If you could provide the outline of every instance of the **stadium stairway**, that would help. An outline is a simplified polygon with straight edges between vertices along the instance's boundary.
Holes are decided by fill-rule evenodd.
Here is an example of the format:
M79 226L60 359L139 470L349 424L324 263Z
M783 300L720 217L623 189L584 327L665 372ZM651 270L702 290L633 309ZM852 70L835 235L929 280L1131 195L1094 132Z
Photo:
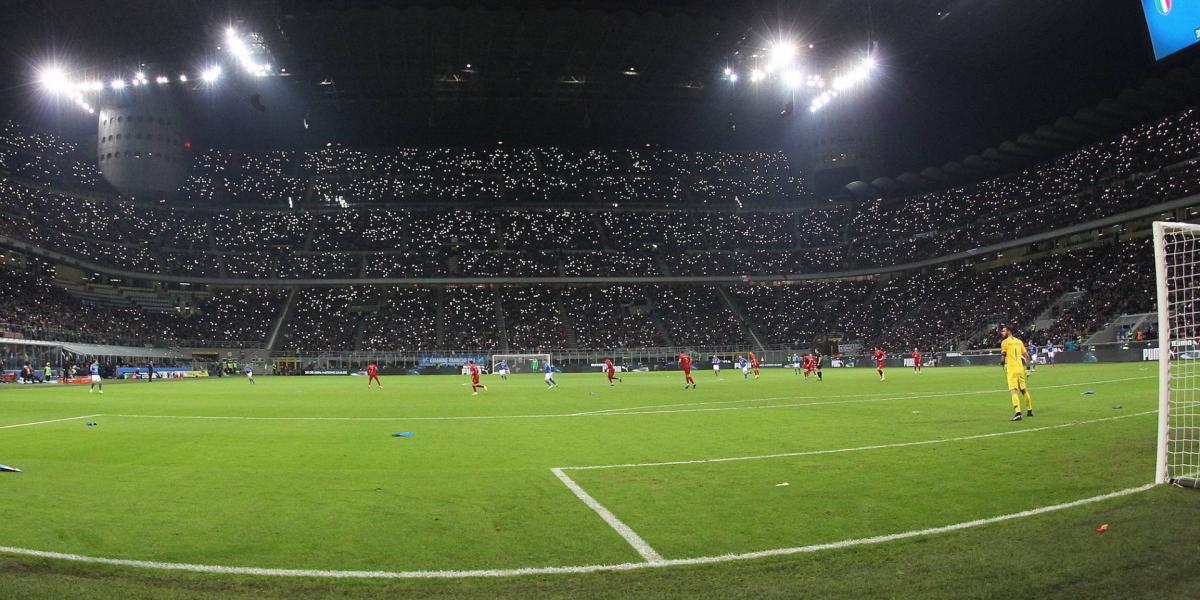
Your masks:
M435 331L437 348L446 348L445 341L446 341L445 330L445 289L439 286L434 289L435 297Z
M509 339L507 331L507 325L504 313L503 306L502 295L499 287L496 287L492 290L495 296L495 310L497 322L497 333L499 338L498 342L504 352L509 352Z
M276 350L280 335L285 325L290 318L293 311L297 289L293 287L289 289L288 295L278 316L274 322L266 346L267 351L272 351Z
M1086 344L1112 343L1117 341L1118 335L1121 329L1125 327L1130 327L1131 331L1135 331L1149 322L1156 317L1157 313L1141 313L1137 314L1124 314L1116 318L1106 326L1094 333L1086 339Z
M597 231L602 250L610 251L614 249L607 235L606 229L597 211L588 211L593 227Z
M566 339L567 347L573 349L579 348L578 339L576 333L574 320L570 316L564 304L561 293L555 294L555 302L558 315L564 326Z
M731 297L723 286L716 286L717 293L722 302L729 308L738 319L746 333L748 338L753 342L757 350L761 352L765 352L765 348L753 326L749 323L745 317L741 306Z
M1065 292L1049 304L1035 319L1033 325L1036 330L1044 331L1050 329L1057 321L1060 316L1086 294L1082 291L1073 290Z

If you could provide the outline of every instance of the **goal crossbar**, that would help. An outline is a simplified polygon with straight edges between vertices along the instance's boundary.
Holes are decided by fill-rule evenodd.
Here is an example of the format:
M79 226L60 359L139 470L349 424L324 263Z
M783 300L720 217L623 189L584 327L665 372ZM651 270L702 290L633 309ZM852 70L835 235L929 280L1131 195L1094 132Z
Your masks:
M548 353L517 353L515 354L494 354L491 358L491 372L496 373L498 363L504 362L511 373L524 373L535 372L544 367L545 364L551 361L551 355Z

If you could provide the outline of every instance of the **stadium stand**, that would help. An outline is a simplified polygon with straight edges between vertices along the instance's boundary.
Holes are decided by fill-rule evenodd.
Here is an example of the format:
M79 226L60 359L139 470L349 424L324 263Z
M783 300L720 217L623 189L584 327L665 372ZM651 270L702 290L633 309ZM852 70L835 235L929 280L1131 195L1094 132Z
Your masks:
M0 233L24 258L0 271L13 293L0 300L0 324L21 335L140 343L155 340L267 345L275 322L284 317L276 348L299 351L479 349L539 350L568 347L805 345L829 335L898 347L948 348L990 344L988 324L1031 321L1068 290L1082 296L1033 338L1081 338L1123 312L1149 309L1148 246L1136 234L1058 240L1011 257L966 257L918 268L907 265L1163 204L1200 193L1200 114L1186 110L1009 175L938 191L865 200L817 201L782 154L685 153L667 150L457 149L361 150L337 147L308 152L237 153L213 150L199 153L177 201L166 204L122 197L110 189L74 143L6 121L0 126ZM107 291L102 280L80 290L62 282L45 253L138 278L184 277L194 281L191 291ZM755 278L890 268L895 272L767 285ZM300 291L288 307L287 281L339 280ZM571 282L531 288L520 279L572 277ZM380 279L433 278L403 285L369 285ZM654 278L584 284L580 278Z

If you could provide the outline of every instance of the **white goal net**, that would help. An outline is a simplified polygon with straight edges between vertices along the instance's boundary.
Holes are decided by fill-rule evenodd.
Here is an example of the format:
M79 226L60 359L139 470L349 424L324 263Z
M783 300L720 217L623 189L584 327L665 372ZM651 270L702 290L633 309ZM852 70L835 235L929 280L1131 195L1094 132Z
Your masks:
M1200 479L1200 225L1165 222L1155 222L1154 233L1158 320L1159 402L1158 454L1156 464L1156 483L1173 483L1195 487Z
M496 373L499 364L502 362L506 364L509 372L513 374L541 372L545 364L551 360L551 354L497 354L492 356L491 372Z

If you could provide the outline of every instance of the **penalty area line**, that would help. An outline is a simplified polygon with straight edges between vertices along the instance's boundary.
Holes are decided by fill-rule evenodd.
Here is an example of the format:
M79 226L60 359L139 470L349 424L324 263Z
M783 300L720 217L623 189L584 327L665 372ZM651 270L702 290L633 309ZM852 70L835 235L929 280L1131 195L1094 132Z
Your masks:
M1114 416L1031 428L935 439L841 448L803 451L758 455L644 463L635 463L556 467L560 471L574 471L653 467L732 462L856 452L949 443L1039 432L1156 414L1157 410Z
M92 414L86 415L48 420L41 421L0 426L0 429L6 429L33 426L52 423L76 420L103 416L103 414Z
M1143 492L1155 488L1156 484L1151 483L1109 493L1018 512L943 526L829 543L747 552L679 559L600 565L533 567L505 569L396 571L315 570L224 566L109 558L0 546L0 553L14 555L112 566L218 574L246 575L272 577L292 577L358 579L442 579L521 576L526 575L580 574L610 571L630 571L643 569L731 562L809 553L862 546L947 533L1064 510Z
M648 562L654 563L662 562L663 557L633 530L618 518L559 468L551 468L552 473L589 508L595 512Z

